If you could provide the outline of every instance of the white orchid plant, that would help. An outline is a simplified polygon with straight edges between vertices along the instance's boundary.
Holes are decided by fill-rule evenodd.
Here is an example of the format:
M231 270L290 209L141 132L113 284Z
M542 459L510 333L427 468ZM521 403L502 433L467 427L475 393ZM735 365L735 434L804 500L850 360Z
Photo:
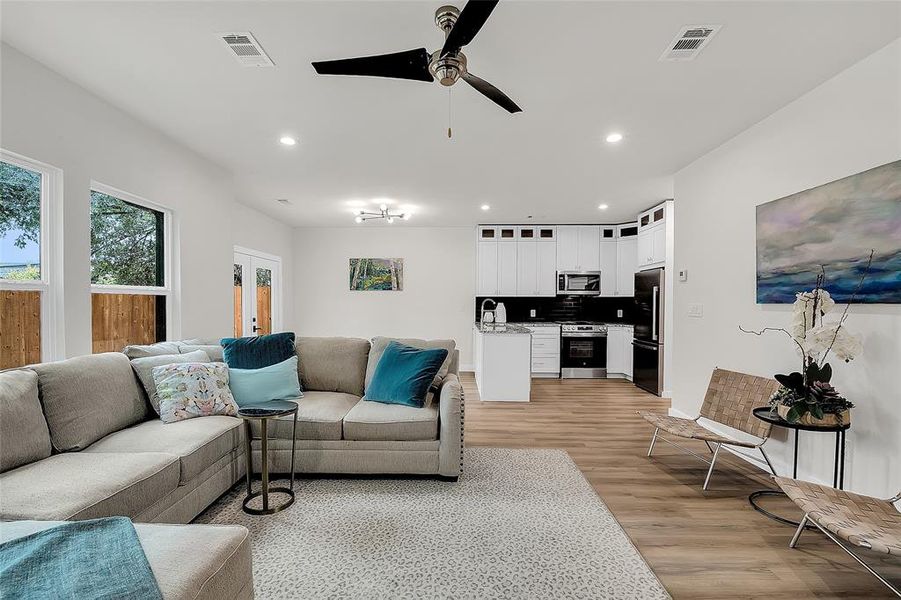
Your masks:
M832 368L826 361L830 354L848 363L861 353L863 348L861 336L848 331L845 324L851 306L869 271L875 252L871 251L868 264L856 288L838 318L831 314L836 304L827 290L823 288L825 281L825 269L818 275L814 289L808 292L797 292L792 312L792 320L789 328L767 328L757 331L740 328L742 332L760 335L768 331L782 332L793 341L802 360L801 371L775 375L775 379L783 386L771 398L771 406L785 405L790 407L786 417L789 422L796 422L809 413L817 419L823 419L825 414L841 415L844 411L853 408L853 403L841 396L831 384Z

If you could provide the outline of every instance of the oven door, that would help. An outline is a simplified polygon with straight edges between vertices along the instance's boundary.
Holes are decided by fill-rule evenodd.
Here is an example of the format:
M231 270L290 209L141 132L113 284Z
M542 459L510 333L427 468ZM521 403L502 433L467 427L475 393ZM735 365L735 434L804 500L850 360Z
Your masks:
M595 333L585 334L576 333L561 335L561 378L606 378L607 340L606 334L600 335Z

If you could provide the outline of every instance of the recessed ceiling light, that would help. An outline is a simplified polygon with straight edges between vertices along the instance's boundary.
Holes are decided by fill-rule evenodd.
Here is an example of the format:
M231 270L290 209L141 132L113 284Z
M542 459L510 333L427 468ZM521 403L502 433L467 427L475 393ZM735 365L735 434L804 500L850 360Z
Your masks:
M608 209L608 205L606 204L601 204L597 207L601 210L605 210Z
M490 205L486 204L484 204L480 206L481 210L486 211L490 210Z
M290 136L282 136L279 140L281 144L285 145L286 146L293 146L297 143L296 139Z
M616 143L620 142L623 138L623 134L615 132L610 134L606 137L606 141L609 143Z

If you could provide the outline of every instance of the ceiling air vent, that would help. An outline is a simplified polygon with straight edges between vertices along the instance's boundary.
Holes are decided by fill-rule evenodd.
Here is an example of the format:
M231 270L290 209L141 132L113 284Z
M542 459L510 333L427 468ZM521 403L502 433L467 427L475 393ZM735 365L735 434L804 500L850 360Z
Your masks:
M659 61L686 61L693 60L698 54L710 41L722 27L722 25L691 25L683 27L661 56Z
M239 32L237 33L221 33L217 35L223 42L232 54L242 66L251 67L271 67L275 66L273 62L266 54L257 41L250 32Z

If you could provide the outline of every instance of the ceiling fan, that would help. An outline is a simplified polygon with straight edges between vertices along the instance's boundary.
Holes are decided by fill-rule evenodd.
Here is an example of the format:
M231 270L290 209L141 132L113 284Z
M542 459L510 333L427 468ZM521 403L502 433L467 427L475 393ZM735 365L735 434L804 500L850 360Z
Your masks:
M521 108L498 88L467 71L467 58L460 49L471 42L489 17L499 0L469 0L462 11L451 5L443 5L435 12L435 24L445 33L445 42L442 48L431 53L424 48L388 54L317 62L311 63L319 75L346 75L382 77L432 82L437 78L443 86L452 86L461 78L485 96L511 113L521 112Z

